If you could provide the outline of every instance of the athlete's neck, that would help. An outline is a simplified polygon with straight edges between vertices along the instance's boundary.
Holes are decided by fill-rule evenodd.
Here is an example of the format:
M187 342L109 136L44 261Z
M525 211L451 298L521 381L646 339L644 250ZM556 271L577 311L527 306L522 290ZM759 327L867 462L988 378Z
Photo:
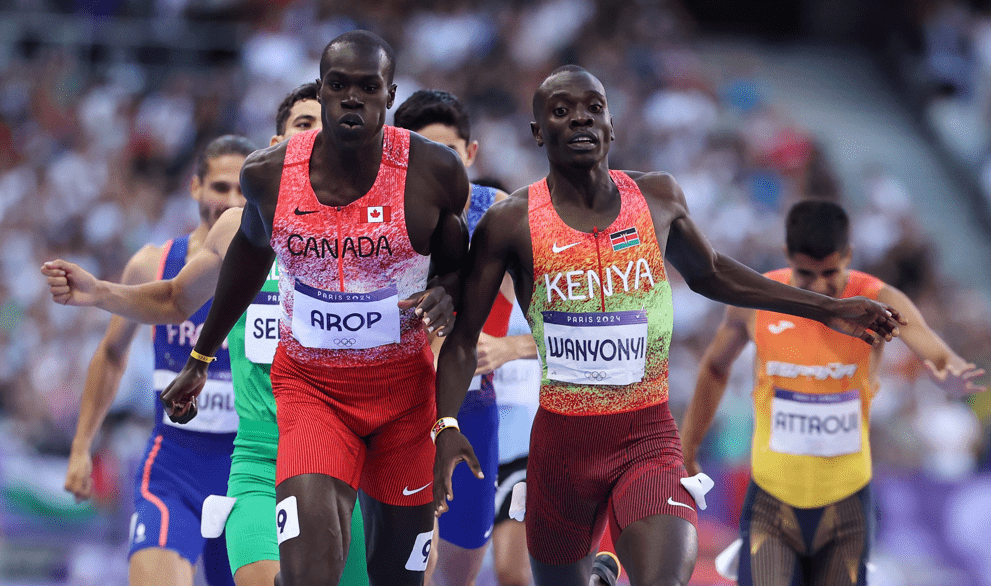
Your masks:
M186 259L187 261L193 257L199 250L202 246L211 227L204 222L202 222L189 234L188 241Z
M333 133L322 132L316 137L311 158L310 175L312 186L320 202L331 205L337 204L345 205L367 193L373 186L381 164L384 138L384 131L381 129L367 140L353 143L343 143L337 140ZM323 196L329 196L332 201L326 201Z
M556 207L572 207L597 212L607 211L612 208L619 197L618 189L610 177L608 166L604 162L589 169L564 168L552 166L547 178L547 183L551 199Z

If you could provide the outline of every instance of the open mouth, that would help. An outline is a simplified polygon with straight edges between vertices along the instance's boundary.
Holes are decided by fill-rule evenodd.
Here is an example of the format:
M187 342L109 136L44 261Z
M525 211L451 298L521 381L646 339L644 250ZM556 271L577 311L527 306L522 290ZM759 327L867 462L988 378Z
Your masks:
M346 127L351 128L363 125L363 120L359 115L355 114L346 114L339 119L339 124Z
M584 146L592 146L598 143L598 139L594 134L585 132L575 133L568 142L569 145Z

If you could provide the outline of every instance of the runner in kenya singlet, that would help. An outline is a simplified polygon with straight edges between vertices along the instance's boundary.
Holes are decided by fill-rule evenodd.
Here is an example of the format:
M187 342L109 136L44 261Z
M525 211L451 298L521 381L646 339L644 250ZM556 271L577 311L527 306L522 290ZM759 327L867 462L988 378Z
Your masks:
M593 552L608 521L615 536L632 523L656 514L676 515L694 525L698 520L691 496L679 482L685 475L677 428L668 408L667 358L673 322L671 290L647 205L637 184L623 172L609 171L621 195L621 211L611 225L586 234L569 227L556 214L545 179L529 187L528 215L533 253L533 292L527 316L542 362L540 405L533 423L528 467L526 531L529 554L541 564L573 564Z
M667 361L673 321L672 294L650 216L638 187L625 173L610 171L623 199L620 214L610 226L587 233L575 230L564 223L554 210L545 180L531 186L529 215L534 261L534 287L527 317L544 366L539 405L552 412L570 415L587 415L625 412L665 402L668 398Z

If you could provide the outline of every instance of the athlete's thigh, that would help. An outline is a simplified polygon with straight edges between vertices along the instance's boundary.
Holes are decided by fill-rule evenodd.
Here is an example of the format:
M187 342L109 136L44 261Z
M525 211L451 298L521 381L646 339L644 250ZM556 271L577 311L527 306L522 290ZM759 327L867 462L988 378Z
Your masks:
M218 538L209 539L205 541L203 552L204 577L210 586L235 586L231 565L228 557L226 539L226 534Z
M341 576L350 541L352 513L356 497L356 490L342 480L322 474L302 474L283 481L276 488L275 528L279 547L282 583L288 586L319 584L337 584Z
M566 564L545 564L530 556L530 566L535 586L588 586L589 579L594 558L594 554L590 554L578 561Z
M780 529L785 525L792 527L798 532L798 521L788 506L779 506L777 501L751 481L743 505L741 516L741 535L743 542L741 548L738 575L738 586L793 586L801 580L800 554L804 553L804 546L800 540L802 535L788 534ZM781 515L789 515L788 519L782 519Z
M279 560L261 560L238 567L234 574L235 586L273 586L275 577L279 572L280 566Z
M369 581L372 586L383 586L391 584L416 586L421 584L431 550L434 520L432 501L416 506L399 506L382 503L362 491L359 494L364 523Z
M694 569L698 551L698 538L695 526L683 518L665 514L658 514L636 521L625 528L616 541L616 553L626 570L632 586L659 584L677 584L687 585Z
M143 549L132 554L129 561L129 586L193 586L194 566L176 551L155 547Z
M854 495L826 507L817 526L813 540L808 586L866 586L866 567L871 537L871 516L873 512L869 488L866 487Z

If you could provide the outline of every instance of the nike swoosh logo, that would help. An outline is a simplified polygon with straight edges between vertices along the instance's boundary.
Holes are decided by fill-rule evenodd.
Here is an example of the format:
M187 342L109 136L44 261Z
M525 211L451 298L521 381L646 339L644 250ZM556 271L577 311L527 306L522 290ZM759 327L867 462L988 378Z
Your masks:
M677 501L675 501L670 497L668 497L667 502L669 505L686 507L687 508L694 510L695 509L691 506Z
M403 495L407 496L415 494L423 490L432 484L432 482L430 482L425 485L417 489L413 490L409 490L408 487L404 487L403 491Z
M294 211L295 215L303 215L315 213L319 210L315 210L305 211L301 210L297 207Z
M559 253L570 248L579 244L579 242L576 242L560 247L555 243L553 244L552 249L552 253Z

